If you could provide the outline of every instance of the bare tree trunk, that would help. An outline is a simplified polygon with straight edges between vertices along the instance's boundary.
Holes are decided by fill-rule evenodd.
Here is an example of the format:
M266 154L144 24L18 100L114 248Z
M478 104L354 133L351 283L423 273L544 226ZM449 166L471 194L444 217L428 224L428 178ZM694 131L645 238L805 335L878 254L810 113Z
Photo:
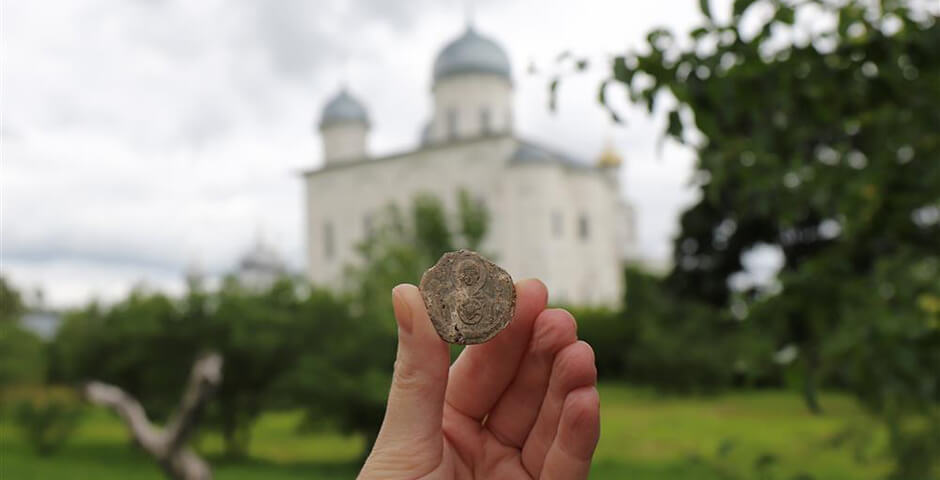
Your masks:
M212 474L209 465L191 449L185 446L195 429L207 401L222 379L222 358L219 354L211 353L200 358L195 362L178 410L162 429L152 424L138 401L118 387L100 382L90 382L84 386L84 394L90 402L111 408L125 421L137 443L156 460L169 477L175 480L211 480Z
M818 375L819 355L814 345L807 349L804 363L803 396L810 412L815 415L819 415L824 413L819 400L817 385L818 381Z

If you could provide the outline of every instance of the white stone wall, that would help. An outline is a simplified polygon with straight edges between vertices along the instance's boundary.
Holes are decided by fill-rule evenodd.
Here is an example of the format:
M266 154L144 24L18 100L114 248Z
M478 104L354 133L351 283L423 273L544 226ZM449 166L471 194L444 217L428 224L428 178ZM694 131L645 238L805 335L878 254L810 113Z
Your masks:
M391 202L406 208L417 193L426 192L441 198L449 212L455 211L456 192L462 188L485 200L491 214L490 229L482 249L493 256L517 280L536 276L548 285L551 302L596 305L614 305L621 301L622 279L620 262L622 245L617 241L621 213L617 187L596 170L571 168L555 163L508 165L508 161L520 143L507 135L428 148L397 157L367 161L365 165L340 165L307 175L308 272L313 283L338 286L346 264L357 261L355 246L366 234L366 217L372 214L374 223L384 207ZM325 255L324 232L327 224L332 225L333 255ZM588 236L583 239L579 234L578 218L583 214L587 219ZM553 231L553 215L560 218L561 232Z
M553 164L526 164L515 167L510 175L519 186L515 191L515 223L517 227L508 245L507 264L524 275L539 278L549 285L552 302L585 305L615 305L621 301L622 283L620 246L617 233L618 213L614 207L618 193L615 185L610 185L594 170L574 169ZM586 219L587 237L581 237L579 222L582 216Z
M321 134L323 143L324 161L328 163L335 163L363 158L367 156L366 143L368 129L366 125L357 123L344 123L327 126L321 129Z
M432 89L434 100L434 109L428 138L431 143L441 143L453 139L466 139L488 134L508 133L512 131L512 86L509 80L500 76L489 74L465 74L442 78L436 82ZM483 115L484 108L488 112L489 122L489 130L484 132ZM456 125L455 137L451 137L450 124L452 114Z
M463 143L445 147L425 149L394 158L367 160L368 165L339 166L307 176L307 210L308 262L310 277L316 283L328 284L336 282L342 276L344 265L357 260L355 246L366 234L366 217L371 216L377 223L383 210L391 203L407 208L416 194L429 193L440 198L449 210L455 209L457 191L463 188L475 195L485 198L490 209L495 211L502 195L502 185L495 174L513 149L513 140L506 136L479 141ZM484 249L499 242L503 225L499 219L493 219ZM331 257L326 256L325 231L327 223L333 225L334 251Z

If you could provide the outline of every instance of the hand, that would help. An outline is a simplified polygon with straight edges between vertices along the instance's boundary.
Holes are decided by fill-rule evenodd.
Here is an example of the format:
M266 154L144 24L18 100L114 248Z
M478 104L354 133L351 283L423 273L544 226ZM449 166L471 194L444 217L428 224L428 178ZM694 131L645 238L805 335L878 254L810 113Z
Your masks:
M566 310L546 309L547 291L537 279L517 283L517 303L513 322L489 342L467 347L450 367L448 345L437 336L416 286L399 284L392 292L399 337L397 358L384 421L372 451L360 473L358 479L586 479L599 434L599 406L593 350L587 343L577 340L575 320Z

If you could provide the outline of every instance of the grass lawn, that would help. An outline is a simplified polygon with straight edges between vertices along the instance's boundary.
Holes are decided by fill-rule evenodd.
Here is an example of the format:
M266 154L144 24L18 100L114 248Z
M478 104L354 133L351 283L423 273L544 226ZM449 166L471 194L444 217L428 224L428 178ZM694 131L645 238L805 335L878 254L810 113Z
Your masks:
M819 480L860 480L881 478L890 467L883 455L884 436L847 396L825 395L822 402L827 414L817 417L808 414L797 395L779 392L737 393L705 398L663 397L633 388L610 384L601 387L603 429L591 478L612 479L726 480L734 478L793 479L805 473ZM148 457L131 447L124 426L108 412L95 410L85 418L79 430L63 450L48 458L38 458L27 447L7 419L0 420L0 480L66 479L83 480L156 480L164 478ZM345 479L354 477L361 439L328 433L300 434L292 429L299 417L296 413L273 413L264 415L254 429L249 459L229 462L220 458L221 440L213 433L201 436L199 448L210 457L218 480ZM861 432L875 433L867 441Z

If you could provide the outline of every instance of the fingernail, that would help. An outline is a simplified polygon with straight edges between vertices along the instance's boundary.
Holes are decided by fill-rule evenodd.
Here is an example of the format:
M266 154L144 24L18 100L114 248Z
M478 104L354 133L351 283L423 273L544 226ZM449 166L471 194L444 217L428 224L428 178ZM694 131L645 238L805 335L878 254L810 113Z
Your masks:
M400 331L408 334L412 333L412 316L410 307L404 298L400 290L402 286L396 286L392 291L392 299L394 312L398 325Z

